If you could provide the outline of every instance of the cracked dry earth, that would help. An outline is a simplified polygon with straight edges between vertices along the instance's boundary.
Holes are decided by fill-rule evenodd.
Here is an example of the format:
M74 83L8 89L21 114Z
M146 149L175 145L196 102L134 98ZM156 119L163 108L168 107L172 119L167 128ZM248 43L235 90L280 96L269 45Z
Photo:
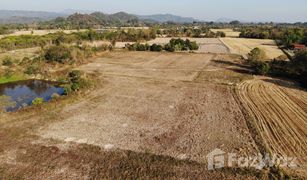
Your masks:
M133 52L124 52L120 51L106 54L89 64L80 67L84 72L99 74L100 86L73 104L69 103L63 108L28 110L6 115L0 122L0 179L72 179L143 178L220 179L255 179L263 176L262 172L232 168L219 171L207 171L206 155L216 148L242 155L253 155L259 152L258 148L253 140L239 106L234 97L233 86L226 83L232 76L230 70L225 74L226 69L222 65L216 66L213 60L220 60L218 55L208 54ZM219 83L218 79L223 79L223 83ZM208 77L215 77L212 82ZM242 76L237 74L234 78ZM226 55L226 59L231 58Z

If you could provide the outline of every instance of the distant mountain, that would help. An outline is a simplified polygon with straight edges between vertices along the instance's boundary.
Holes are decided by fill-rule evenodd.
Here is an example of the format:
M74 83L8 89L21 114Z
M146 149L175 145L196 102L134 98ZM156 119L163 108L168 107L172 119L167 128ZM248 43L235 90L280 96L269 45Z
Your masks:
M170 14L156 14L154 15L138 15L137 17L140 19L146 19L151 20L162 23L168 22L183 23L188 23L199 22L199 20L189 17L183 17Z
M63 17L67 16L66 14L50 12L36 11L30 11L12 10L0 10L0 23L30 23L34 22L45 21L49 20L54 19L57 17Z
M229 23L233 21L234 21L234 19L226 18L220 18L218 19L214 22L221 23Z
M180 23L192 23L199 20L193 18L177 16L176 15L168 14L142 15L137 15L129 14L124 12L120 12L113 14L107 14L100 12L96 12L81 10L73 10L69 9L63 11L59 13L54 12L32 11L10 10L0 10L0 23L29 23L47 21L51 20L55 21L55 19L59 20L63 23L63 18L65 18L65 21L70 22L73 24L91 25L93 24L108 25L121 24L130 25L134 25L140 23L152 23L156 22L161 23L169 22Z

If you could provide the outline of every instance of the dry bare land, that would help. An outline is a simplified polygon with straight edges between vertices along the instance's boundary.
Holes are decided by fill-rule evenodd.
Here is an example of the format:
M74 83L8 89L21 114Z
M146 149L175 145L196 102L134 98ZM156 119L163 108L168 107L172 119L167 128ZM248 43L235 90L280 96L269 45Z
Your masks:
M226 76L221 72L233 66L227 64L227 59L232 57L225 55L216 56L207 54L167 53L135 52L112 52L87 65L80 67L84 71L97 74L101 85L94 91L90 92L82 98L64 106L51 103L40 109L24 111L1 116L0 138L4 140L0 142L0 171L3 178L78 178L126 177L153 178L225 178L254 179L259 176L263 176L262 172L250 170L231 169L220 171L207 171L205 156L215 148L220 148L228 152L235 152L241 155L253 154L259 152L246 125L244 117L232 93L233 86L225 84L237 81L241 78L235 70ZM213 73L213 80L205 78Z
M262 39L257 39L237 38L222 38L219 40L223 41L226 46L230 48L231 53L236 54L244 55L245 56L253 49L257 47L263 49L266 53L266 54L269 59L273 59L281 55L284 55L284 53L279 49L274 40Z
M206 53L212 53L225 54L229 53L229 49L217 38L181 38L184 39L188 39L192 41L196 41L197 43L200 47L198 51L195 52ZM154 43L163 45L169 43L169 41L173 38L157 38L148 42L150 44L154 44Z
M210 29L212 32L217 33L218 31L223 32L226 34L226 37L233 37L234 38L239 37L240 33L241 32L235 31L232 29Z
M274 153L280 155L291 157L298 157L299 168L295 169L306 176L307 158L306 160L307 152L307 92L286 81L267 78L257 78L253 80L246 81L240 84L238 91L239 96L244 106L248 111L252 118L258 131L266 145Z

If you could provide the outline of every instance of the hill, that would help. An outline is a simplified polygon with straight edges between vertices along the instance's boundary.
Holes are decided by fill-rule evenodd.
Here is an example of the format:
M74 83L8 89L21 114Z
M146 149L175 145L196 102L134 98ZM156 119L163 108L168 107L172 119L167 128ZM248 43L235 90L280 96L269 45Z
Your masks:
M67 15L60 13L51 12L37 11L31 11L13 10L0 10L0 23L30 23L42 21L46 21L54 19L57 17L63 17L67 16Z
M183 17L170 14L156 14L154 15L138 15L138 18L143 20L146 19L155 21L161 23L169 22L182 23L188 23L199 22L199 20L189 17Z

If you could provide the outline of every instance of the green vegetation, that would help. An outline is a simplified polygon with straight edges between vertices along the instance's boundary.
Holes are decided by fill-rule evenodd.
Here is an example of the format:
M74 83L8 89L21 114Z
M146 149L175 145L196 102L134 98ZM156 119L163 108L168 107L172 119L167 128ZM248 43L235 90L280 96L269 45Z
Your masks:
M257 61L266 60L266 56L265 51L259 48L254 48L248 55L248 60L253 61Z
M258 26L254 27L242 28L241 32L240 37L245 38L267 39L274 39L279 41L281 46L282 45L288 48L294 43L299 43L307 45L307 29L305 28L300 28L296 27L296 28L276 27L259 27Z
M37 106L43 104L44 100L43 98L36 98L32 101L32 105Z
M52 46L46 49L44 54L44 58L45 58L47 62L56 62L63 63L67 62L67 61L72 59L71 50L66 46L61 45L59 46Z
M289 78L296 80L298 80L303 86L307 87L307 50L303 50L299 51L295 54L294 58L289 61L280 60L276 59L272 61L266 62L264 58L262 57L265 57L262 51L262 50L256 48L252 50L249 56L248 64L250 64L257 74L266 75L270 75Z
M191 42L188 38L187 40L183 40L179 38L180 39L171 39L169 43L164 46L156 44L151 45L138 43L130 44L126 44L126 49L128 49L130 51L154 51L159 52L164 50L167 51L171 52L178 51L186 51L191 50L189 51L198 50L199 48L199 47L195 41L193 42Z
M199 47L196 42L191 42L189 39L185 40L185 41L179 38L180 39L171 39L170 42L166 45L165 46L165 50L168 51L172 52L177 51L185 51L189 50L193 51L194 50L198 50L199 48Z
M24 76L15 74L13 75L8 75L0 76L0 84L6 84L4 83L14 82L28 79Z
M12 66L13 65L13 61L11 57L10 56L6 56L2 61L2 65L5 66Z

